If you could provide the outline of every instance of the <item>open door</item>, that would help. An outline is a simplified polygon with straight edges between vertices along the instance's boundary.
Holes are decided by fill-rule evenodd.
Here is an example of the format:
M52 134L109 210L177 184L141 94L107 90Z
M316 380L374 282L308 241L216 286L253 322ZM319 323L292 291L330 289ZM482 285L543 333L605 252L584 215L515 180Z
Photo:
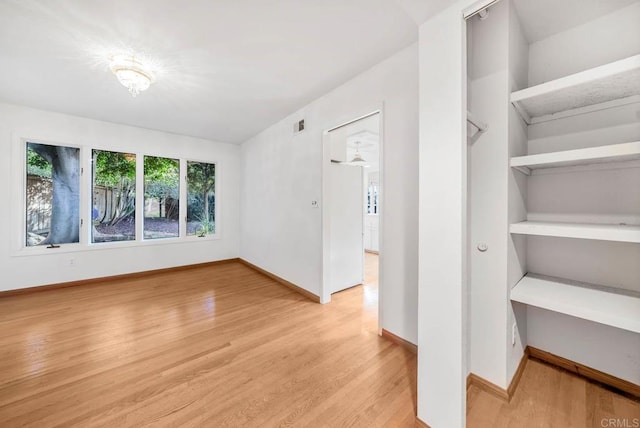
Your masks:
M363 174L362 167L335 163L331 163L329 172L330 178L330 186L329 190L331 199L330 212L330 261L331 265L330 276L330 294L364 283L364 258L363 215Z

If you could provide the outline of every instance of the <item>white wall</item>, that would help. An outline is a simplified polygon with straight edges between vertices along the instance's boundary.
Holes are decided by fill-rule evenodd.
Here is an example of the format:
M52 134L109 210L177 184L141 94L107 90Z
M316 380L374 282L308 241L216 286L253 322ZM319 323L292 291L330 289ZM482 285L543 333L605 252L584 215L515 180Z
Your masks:
M488 124L488 129L470 144L469 177L469 250L470 262L469 285L469 371L503 388L507 388L524 353L524 344L518 333L515 338L517 343L512 344L512 326L516 317L508 298L509 291L522 277L526 271L524 253L525 241L516 236L509 236L509 223L525 220L526 181L521 174L513 172L508 166L510 155L526 154L526 127L507 101L511 91L526 85L527 44L522 34L512 3L506 0L492 6L487 19L472 18L469 22L469 106L474 115ZM488 250L482 253L477 248L480 243L487 244Z
M420 60L420 149L419 154L420 194L419 217L419 311L417 416L431 427L465 427L466 400L467 346L466 268L467 264L466 219L467 150L466 131L466 77L465 24L462 17L462 10L469 2L460 1L427 21L420 28L419 38Z
M640 51L640 1L609 14L531 44L529 51L529 85L531 86L610 62L632 56Z
M507 303L505 296L507 288L507 242L508 232L507 205L508 119L509 105L503 101L508 97L509 1L503 1L492 7L486 20L470 19L468 26L471 46L468 56L470 111L488 125L488 129L469 145L469 235L470 261L469 284L469 371L503 388L507 385L506 371ZM489 249L482 253L476 248L479 243L486 243Z
M321 199L322 183L323 131L383 107L383 176L386 192L383 197L382 252L380 260L381 314L380 326L413 343L417 343L417 242L418 182L417 177L418 53L416 44L403 50L260 133L242 145L241 220L241 257L317 295L321 292L322 264L322 208L312 208L311 201ZM294 136L291 125L300 118L305 118L305 132Z
M640 224L640 163L634 162L623 168L581 168L541 171L528 177L528 220ZM529 345L539 348L635 383L640 383L640 335L557 314L552 312L527 308L527 333ZM527 237L527 263L529 272L553 276L640 292L640 245L616 242L537 237ZM558 150L640 140L640 124L633 116L639 110L635 105L576 117L569 119L529 126L529 152ZM614 118L612 126L604 126L607 118ZM621 123L624 118L630 119L627 123Z
M636 384L640 384L640 361L638 357L640 348L640 334L628 331L533 307L527 307L527 313L528 337L529 345L580 363Z
M528 220L640 224L640 162L617 166L554 169L535 173L527 179ZM532 44L529 49L529 84L532 85L640 53L640 2ZM568 316L529 307L526 312L527 344L636 383L640 382L640 335ZM526 256L529 272L553 276L640 292L640 244L538 237L528 237ZM528 126L528 153L532 154L636 141L640 140L639 106L635 104Z
M510 291L527 271L527 257L526 236L509 234L507 239L507 303L508 307L506 328L507 370L507 387L512 381L515 373L522 359L527 342L526 306L510 303ZM510 2L509 29L509 91L513 92L527 87L528 65L528 44L524 36L521 25L512 2ZM517 171L507 167L508 173L508 214L507 223L511 224L526 220L527 212L527 177ZM510 104L509 109L508 157L526 155L528 147L527 126L514 107ZM512 325L516 323L515 338L515 343L512 343Z
M0 290L7 290L191 264L238 257L239 213L239 146L187 137L5 104L0 104L0 145L6 154L0 158L0 200L5 201L5 206L0 212L0 235L6 238L0 247ZM217 162L219 166L217 202L219 206L217 224L220 228L220 240L193 240L189 242L122 245L118 248L109 248L109 244L98 244L72 252L64 252L66 248L42 255L17 255L9 237L22 233L19 209L23 201L22 167L10 164L23 138L34 139L39 141L83 146L88 149L92 147L153 155ZM88 189L91 174L83 174L83 185ZM72 266L69 261L71 257L75 260Z

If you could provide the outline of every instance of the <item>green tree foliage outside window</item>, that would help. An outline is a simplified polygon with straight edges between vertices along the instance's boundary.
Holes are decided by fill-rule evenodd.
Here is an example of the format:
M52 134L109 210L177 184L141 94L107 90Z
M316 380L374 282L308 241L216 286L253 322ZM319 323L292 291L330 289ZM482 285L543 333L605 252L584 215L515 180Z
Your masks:
M179 199L180 163L177 159L149 156L144 156L144 191L145 195L144 216L144 239L157 239L175 237L179 237Z
M123 153L101 150L92 150L93 172L92 242L103 242L135 240L136 174L136 154Z
M187 165L187 234L191 235L204 236L215 233L215 164L189 161Z
M26 246L74 243L79 242L81 221L80 208L80 149L76 148L28 142L26 146ZM181 196L185 199L180 202L180 160L153 156L144 156L144 220L143 235L145 239L154 239L180 236L180 203L186 203L187 225L187 235L206 236L216 232L216 165L211 163L187 161L186 166L187 194ZM92 168L91 219L87 223L91 229L91 239L92 243L136 240L136 154L92 149Z

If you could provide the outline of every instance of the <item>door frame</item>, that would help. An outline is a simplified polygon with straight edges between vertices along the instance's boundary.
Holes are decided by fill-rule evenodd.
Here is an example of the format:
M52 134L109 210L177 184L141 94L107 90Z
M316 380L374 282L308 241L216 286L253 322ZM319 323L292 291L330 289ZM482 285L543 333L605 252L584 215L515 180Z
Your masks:
M379 193L378 231L379 253L378 282L378 332L380 332L383 318L382 302L384 297L383 271L384 267L383 259L384 255L383 222L385 208L384 151L384 103L380 103L375 107L364 111L368 113L358 115L354 114L352 119L341 122L323 131L322 138L322 214L322 261L322 271L320 295L320 302L324 304L331 302L330 282L330 226L329 211L331 204L329 188L329 178L331 158L330 153L330 132L375 115L379 115L379 127L378 131L379 139L379 164L380 168L379 175L380 188ZM363 238L363 254L364 252L364 236Z

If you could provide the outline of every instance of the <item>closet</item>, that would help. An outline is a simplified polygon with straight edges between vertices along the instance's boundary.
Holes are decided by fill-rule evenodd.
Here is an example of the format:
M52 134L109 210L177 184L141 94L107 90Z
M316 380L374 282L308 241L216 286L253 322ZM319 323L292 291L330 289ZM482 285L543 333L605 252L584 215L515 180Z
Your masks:
M470 128L468 157L469 371L506 389L527 346L559 356L637 386L640 382L640 27L640 1L599 2L502 0L468 22L468 109L474 117L486 123L486 131L480 134Z

